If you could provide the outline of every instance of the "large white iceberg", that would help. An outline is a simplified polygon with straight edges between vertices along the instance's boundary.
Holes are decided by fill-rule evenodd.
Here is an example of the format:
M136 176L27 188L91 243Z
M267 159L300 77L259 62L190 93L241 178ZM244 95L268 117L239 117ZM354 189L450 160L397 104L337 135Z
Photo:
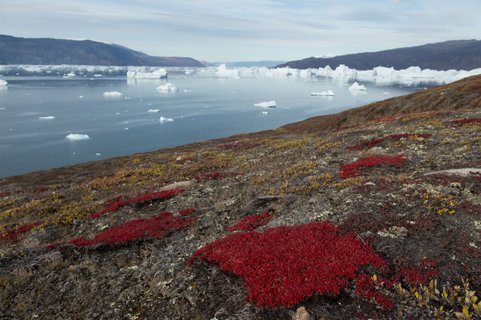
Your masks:
M91 138L86 134L68 134L65 138L71 141L75 141L88 140Z
M353 83L349 88L350 91L365 91L366 89L367 88L363 85L360 85L357 81Z
M8 82L4 80L0 79L0 87L4 87L8 85Z
M271 101L267 101L263 102L255 103L254 106L265 108L276 108L277 104L276 105L276 101L272 100Z
M103 95L104 97L109 98L118 98L122 97L123 94L120 92L116 91L113 91L109 92L104 92Z
M171 83L167 83L158 87L157 88L158 91L163 92L169 93L170 92L177 92L179 91L177 87Z
M319 92L311 92L310 95L313 96L333 96L335 95L333 91L329 89L327 90L326 90Z
M41 120L53 120L57 117L53 116L42 116L37 119Z
M167 78L168 73L166 69L162 68L157 69L152 71L147 70L144 68L138 68L134 69L129 69L127 72L127 78L130 79L160 79Z
M237 69L227 69L226 64L221 64L217 69L216 73L215 73L217 77L228 78L238 78L239 76L239 70Z

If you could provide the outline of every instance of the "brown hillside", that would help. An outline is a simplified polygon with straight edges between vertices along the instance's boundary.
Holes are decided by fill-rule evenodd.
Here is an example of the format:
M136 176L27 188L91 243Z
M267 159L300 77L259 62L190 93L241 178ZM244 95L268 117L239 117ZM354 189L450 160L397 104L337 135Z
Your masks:
M284 128L290 131L302 133L313 133L321 131L328 131L358 125L367 121L371 121L376 119L425 112L453 111L463 109L474 109L481 108L481 76L474 76L450 84L418 92L405 96L397 97L373 103L365 106L344 111L338 114L314 117L309 119L284 126Z

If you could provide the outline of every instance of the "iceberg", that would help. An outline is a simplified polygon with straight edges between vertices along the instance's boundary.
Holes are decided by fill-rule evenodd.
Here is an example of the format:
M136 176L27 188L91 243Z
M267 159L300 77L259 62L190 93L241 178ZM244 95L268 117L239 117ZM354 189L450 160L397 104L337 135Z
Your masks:
M132 68L127 71L127 78L130 79L160 79L167 78L168 74L166 69L162 68L157 69L153 71L146 70L145 68L136 68L134 69Z
M169 83L171 82L167 83L158 87L157 88L158 91L167 93L172 92L177 92L179 91L178 88L171 83Z
M64 75L63 78L72 78L76 76L76 74L72 71L70 72L69 73Z
M37 119L41 120L52 120L56 118L55 116L42 116Z
M238 78L239 76L239 70L237 69L227 69L226 64L221 64L217 69L216 73L215 73L217 77L228 78Z
M272 100L270 101L255 103L254 106L265 108L276 108L277 104L276 105L276 101Z
M350 91L365 91L366 89L367 88L363 85L360 85L357 81L353 83L349 88Z
M151 113L158 113L161 111L158 109L148 109L148 111L146 112Z
M161 116L159 120L160 120L160 123L168 122L172 122L175 121L171 118L168 118Z
M77 141L86 140L90 140L90 137L86 134L68 134L65 138L71 141Z
M105 98L120 98L123 94L117 91L112 91L110 92L104 92L103 95Z
M6 87L8 84L8 82L4 80L0 79L0 87Z
M313 96L333 96L335 95L333 91L329 89L330 90L326 90L319 92L311 92L310 95Z

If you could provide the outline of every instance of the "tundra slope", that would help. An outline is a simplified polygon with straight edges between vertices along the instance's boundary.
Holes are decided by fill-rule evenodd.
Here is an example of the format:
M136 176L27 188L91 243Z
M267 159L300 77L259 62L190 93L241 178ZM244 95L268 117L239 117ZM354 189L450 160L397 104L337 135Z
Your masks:
M364 318L393 319L480 318L481 272L481 77L473 77L452 84L380 102L334 115L314 118L273 130L215 140L126 157L0 179L0 316L9 319L85 319L291 319L302 306L315 319ZM312 267L324 266L317 276ZM320 287L319 278L330 286Z

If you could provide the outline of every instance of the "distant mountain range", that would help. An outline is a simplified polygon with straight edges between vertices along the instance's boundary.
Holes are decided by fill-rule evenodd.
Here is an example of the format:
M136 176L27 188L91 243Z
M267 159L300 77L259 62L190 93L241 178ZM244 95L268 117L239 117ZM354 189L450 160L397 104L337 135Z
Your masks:
M192 58L186 57L156 57L118 45L101 43L89 40L80 41L44 38L22 38L5 35L0 35L0 64L24 64L47 65L57 65L61 64L82 65L126 66L163 66L202 67L204 64Z
M226 64L227 67L237 68L238 67L274 67L280 64L282 64L286 62L287 61L260 60L262 61L246 61L226 62L215 62L211 63L211 65L215 65Z
M347 65L348 67L360 70L368 70L378 66L393 67L396 69L403 69L413 66L418 66L424 69L447 70L451 69L464 70L469 70L481 68L481 41L477 40L455 40L418 46L394 49L382 51L343 55L327 58L318 58L312 57L296 61L292 61L279 65L279 67L289 67L301 69L326 67L328 65L334 68L341 64Z

